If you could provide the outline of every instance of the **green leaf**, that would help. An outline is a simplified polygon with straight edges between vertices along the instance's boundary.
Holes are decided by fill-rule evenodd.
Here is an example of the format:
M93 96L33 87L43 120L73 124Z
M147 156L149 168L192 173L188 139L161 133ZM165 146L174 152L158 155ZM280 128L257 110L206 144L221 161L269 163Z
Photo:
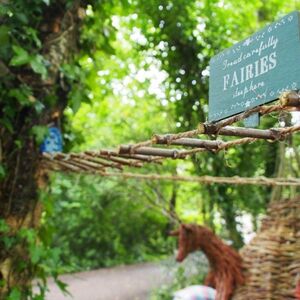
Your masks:
M33 56L30 61L31 68L32 68L34 72L40 74L44 80L47 76L47 69L45 65L45 62L42 56L40 55L35 55L37 56Z
M6 5L0 4L0 16L4 16L8 14L10 11L9 7Z
M1 46L5 45L9 43L9 27L5 25L1 25L0 28L0 40Z
M37 113L41 113L45 107L45 106L42 102L38 101L35 101L34 106L35 110Z
M0 56L6 59L9 54L10 45L9 42L9 27L5 25L1 25L0 28L0 46L1 44L0 51Z
M4 236L2 239L4 247L4 248L8 250L12 248L16 243L16 239L17 238L13 237Z
M17 139L18 140L14 140L16 141L14 142L17 148L20 149L22 148L22 141Z
M9 96L18 100L19 103L24 106L28 105L32 105L32 101L30 100L32 96L31 93L30 89L29 89L26 87L20 87L18 88L9 89L11 90L8 93Z
M45 299L44 295L36 295L31 299L36 300L44 300Z
M0 219L0 232L3 233L7 233L9 230L9 226L7 224L4 219Z
M50 4L50 0L42 0L48 7Z
M27 27L25 30L27 35L34 41L35 44L39 49L42 45L40 39L38 37L37 30L31 27Z
M3 279L1 280L0 281L0 288L3 288L5 285L5 280Z
M32 248L31 246L30 252L31 260L33 264L37 264L42 256L43 256L43 249L39 247L35 246L33 246Z
M29 229L23 228L19 231L19 236L24 239L26 239L26 241L30 244L34 244L36 240L36 233L33 229Z
M71 107L74 113L76 113L79 109L81 104L82 94L79 88L75 89L77 90L74 90L71 96Z
M31 131L32 133L35 137L36 142L39 144L41 144L49 132L48 128L49 127L45 126L36 125L35 127L34 125Z
M8 300L21 300L21 293L17 288L13 288L7 299Z
M56 278L55 277L55 282L60 289L62 291L66 294L67 294L71 295L70 294L67 289L68 286L69 285L60 280Z
M0 164L0 180L4 178L6 174L5 167L4 169L3 165Z
M19 12L15 14L16 18L21 22L25 24L27 24L29 20L28 19L27 15L24 13Z
M11 133L15 132L14 131L12 123L9 119L5 118L1 119L0 120L0 124L1 124L5 127L6 127L7 130Z
M14 55L11 61L10 60L10 65L14 66L18 66L26 64L30 62L31 58L28 52L23 48L19 46L14 45L13 47Z

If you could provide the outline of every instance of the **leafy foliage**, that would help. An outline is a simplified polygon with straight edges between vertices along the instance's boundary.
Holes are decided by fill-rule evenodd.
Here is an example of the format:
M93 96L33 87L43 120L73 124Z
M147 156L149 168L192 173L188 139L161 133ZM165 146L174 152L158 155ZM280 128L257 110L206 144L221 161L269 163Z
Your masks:
M53 239L53 246L60 250L64 271L76 271L133 262L149 260L166 254L169 249L165 240L166 219L155 211L149 209L140 199L133 197L132 193L126 192L128 185L119 181L108 181L104 179L78 176L67 177L57 174L52 185L51 196L50 200L53 204L52 215L46 217L45 224L55 229ZM75 180L76 185L72 184Z
M34 274L37 279L36 285L38 290L34 292L30 290L22 290L17 287L12 288L7 298L12 300L19 299L29 299L36 300L43 299L47 290L46 281L49 276L53 277L57 283L63 287L63 285L58 278L59 270L59 256L58 249L52 249L49 242L51 241L49 229L43 226L37 231L31 228L24 228L16 232L12 232L11 229L3 219L0 219L0 229L1 255L5 255L5 253L12 253L14 257L12 263L17 270L22 276L26 276L26 274ZM27 253L21 251L20 245L29 249ZM0 279L0 284L5 285L4 279ZM39 239L39 243L35 242Z

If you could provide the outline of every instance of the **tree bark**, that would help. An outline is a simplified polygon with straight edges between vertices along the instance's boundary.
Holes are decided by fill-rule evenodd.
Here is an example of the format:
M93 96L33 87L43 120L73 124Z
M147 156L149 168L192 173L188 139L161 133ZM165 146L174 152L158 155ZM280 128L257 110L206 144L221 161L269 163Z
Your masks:
M280 143L276 154L275 175L274 177L284 177L288 174L286 174L288 162L286 156L286 147L287 147L285 143ZM283 187L273 187L272 191L271 196L270 202L278 201L282 199L283 193ZM291 124L291 116L289 115L284 114L281 121L284 122L285 126L290 126ZM292 137L287 141L291 144L291 139Z
M168 208L171 218L177 218L176 208L177 200L177 194L178 186L176 182L173 182L172 186L172 190L171 195L169 202L169 208ZM169 219L167 224L166 227L166 235L168 235L171 230L172 230L174 225L174 221L170 219Z
M239 231L238 228L238 224L236 218L237 217L236 210L232 196L228 193L227 187L222 186L218 186L217 188L217 192L222 198L219 199L218 204L221 209L221 212L223 217L225 221L225 226L227 230L229 237L233 244L232 244L234 248L239 249L244 245L244 243L242 235Z
M233 205L229 205L234 204L229 201L228 202L228 206L225 208L223 208L223 216L225 220L226 224L226 228L229 234L230 239L233 243L233 247L237 249L239 249L244 246L244 242L241 233L239 232L237 228L236 213L235 213Z
M77 50L76 45L80 18L78 17L79 1L74 1L74 6L68 9L62 1L57 1L41 11L41 23L38 29L38 34L42 44L41 54L46 58L50 65L47 79L42 79L36 74L30 71L24 72L24 68L15 68L12 80L4 79L6 88L12 87L17 88L23 85L29 86L34 92L34 97L41 102L49 95L56 97L56 103L51 107L46 107L40 115L32 108L28 107L22 108L17 112L13 122L13 133L5 128L0 128L1 153L0 158L0 163L5 166L6 174L4 178L0 183L0 221L8 226L8 230L0 230L0 299L5 299L12 289L17 288L24 296L30 289L30 283L35 274L31 262L28 246L26 239L20 239L20 231L26 229L37 229L41 220L42 205L39 201L39 194L38 189L43 187L47 181L47 174L41 169L39 148L32 135L32 128L36 125L46 125L53 119L53 115L60 118L67 102L68 91L62 83L60 72L60 66L64 63L69 62L73 59L73 55ZM9 247L5 244L8 240L17 242ZM5 104L0 102L1 111Z
M285 153L286 147L284 143L280 143L278 148L278 152L276 156L276 177L284 177L285 171L285 167L286 163L285 158ZM282 193L283 187L275 186L272 190L270 202L279 201L282 197Z

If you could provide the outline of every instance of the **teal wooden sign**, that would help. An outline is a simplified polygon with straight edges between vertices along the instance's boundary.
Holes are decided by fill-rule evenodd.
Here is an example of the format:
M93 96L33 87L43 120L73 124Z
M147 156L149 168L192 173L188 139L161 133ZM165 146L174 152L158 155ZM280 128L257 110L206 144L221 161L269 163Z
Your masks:
M300 33L299 12L295 11L259 31L248 38L223 51L211 59L210 64L209 107L209 122L217 121L271 101L277 99L283 91L300 89Z

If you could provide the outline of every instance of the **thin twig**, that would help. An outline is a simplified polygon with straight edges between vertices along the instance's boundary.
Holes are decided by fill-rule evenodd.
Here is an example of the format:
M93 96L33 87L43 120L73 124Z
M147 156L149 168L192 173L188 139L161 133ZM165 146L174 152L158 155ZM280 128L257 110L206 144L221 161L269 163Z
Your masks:
M178 181L193 182L207 184L211 184L215 183L220 184L246 185L251 185L274 186L300 186L300 178L267 178L262 176L260 177L241 177L237 176L229 177L200 176L192 176L166 175L148 174L128 173L106 172L101 175L107 177L120 177L124 179L128 179L153 180Z

